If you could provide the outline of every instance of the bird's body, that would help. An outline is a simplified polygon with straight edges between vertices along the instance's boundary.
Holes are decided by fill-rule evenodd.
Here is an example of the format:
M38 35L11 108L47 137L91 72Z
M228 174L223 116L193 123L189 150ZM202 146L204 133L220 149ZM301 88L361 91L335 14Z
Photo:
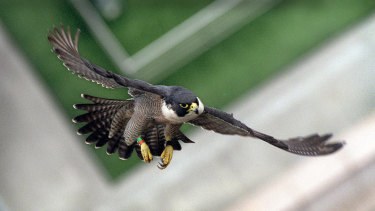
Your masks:
M92 104L76 104L73 106L77 109L84 110L88 112L74 118L73 121L77 123L87 122L88 124L82 127L77 132L81 135L93 133L86 138L86 143L90 144L95 143L97 148L101 147L107 144L107 153L112 154L118 150L120 159L128 159L131 155L134 149L138 152L138 156L143 159L140 146L135 143L138 137L142 137L150 147L151 154L159 157L165 148L166 136L166 132L177 138L170 141L171 146L176 150L180 150L181 146L177 140L180 140L186 143L192 143L192 141L185 136L178 130L182 123L175 124L171 124L168 120L162 116L162 109L163 102L160 96L145 92L137 91L131 89L132 99L124 100L114 100L95 97L83 94L82 98L92 101ZM135 118L131 121L132 117L137 117Z
M87 144L96 143L96 147L101 147L107 144L107 153L111 154L118 151L120 158L125 159L130 157L134 148L138 153L139 157L149 163L153 156L161 156L162 161L158 167L163 169L168 166L172 158L173 150L180 150L181 146L179 142L192 143L179 129L183 124L187 123L223 134L247 136L258 138L281 149L297 154L314 156L328 154L336 151L342 147L344 143L325 143L332 135L315 135L294 138L287 140L280 140L254 130L237 120L232 115L216 109L204 106L201 100L187 88L176 86L153 85L140 80L127 78L117 75L94 64L81 57L78 52L78 44L79 30L72 40L69 28L66 34L62 25L59 31L55 26L54 33L50 32L48 39L54 47L54 51L63 62L66 67L81 77L98 83L107 88L129 88L129 94L134 98L126 100L113 100L84 95L82 97L93 102L92 104L77 104L73 107L88 112L73 119L76 123L84 122L88 123L78 130L78 134L90 134L86 140Z
M124 132L124 136L126 144L129 145L133 144L137 138L154 125L166 125L165 135L172 138L176 136L175 132L180 128L182 124L194 119L200 114L203 113L204 105L198 100L200 106L197 108L197 112L187 112L186 114L179 116L174 110L170 108L172 105L168 103L159 96L152 93L142 91L135 89L129 89L129 94L133 97L134 101L134 105L133 114L127 124ZM173 87L173 89L183 89L183 87ZM179 110L184 111L184 108ZM193 99L197 99L194 96ZM186 92L187 90L183 90Z

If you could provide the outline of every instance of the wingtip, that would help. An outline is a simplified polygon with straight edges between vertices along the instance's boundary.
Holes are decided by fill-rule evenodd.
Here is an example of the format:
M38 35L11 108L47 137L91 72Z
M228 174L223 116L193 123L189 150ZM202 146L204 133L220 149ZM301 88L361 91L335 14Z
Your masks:
M322 138L327 140L331 138L333 135L332 133L328 133L323 135L322 134Z
M57 33L58 35L58 28L54 25L53 24L53 29L56 35Z
M49 29L49 34L47 36L47 40L51 43L53 39L50 34L51 34L51 31Z
M326 146L328 150L328 154L330 154L340 150L340 149L344 147L345 143L346 142L337 142L335 143L327 144Z
M60 30L64 30L64 26L63 23L60 22L59 24L60 28Z
M333 141L335 142L325 144L325 146L327 150L327 154L330 154L335 152L339 150L345 146L346 142L344 141ZM321 136L322 142L325 142L330 139L333 135L332 133L328 133L326 134Z
M94 144L87 141L85 141L85 144L89 145Z
M93 97L91 95L85 94L81 94L81 98L88 100L89 100Z

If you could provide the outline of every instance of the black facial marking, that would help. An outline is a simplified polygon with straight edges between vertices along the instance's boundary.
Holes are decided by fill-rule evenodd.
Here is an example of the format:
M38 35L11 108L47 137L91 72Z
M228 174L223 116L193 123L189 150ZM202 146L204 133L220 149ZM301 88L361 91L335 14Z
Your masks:
M179 117L183 117L190 112L188 112L188 111L192 103L196 103L199 105L196 95L189 90L183 87L176 86L172 86L170 91L170 95L165 98L166 103L169 104ZM189 105L185 108L181 107L180 104L184 105L185 104Z
M179 106L175 106L177 107L174 109L176 112L176 113L179 117L183 117L188 113L188 109L185 109Z

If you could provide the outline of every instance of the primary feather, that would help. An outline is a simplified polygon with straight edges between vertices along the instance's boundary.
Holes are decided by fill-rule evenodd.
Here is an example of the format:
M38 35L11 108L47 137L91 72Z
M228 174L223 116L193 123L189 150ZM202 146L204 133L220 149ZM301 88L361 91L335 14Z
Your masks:
M64 27L60 24L60 32L55 26L53 32L49 31L49 34L47 38L53 46L53 50L63 62L65 66L79 76L91 81L98 83L107 88L118 88L129 87L156 94L163 96L167 96L169 93L166 86L153 85L141 80L127 78L106 70L100 66L96 65L81 57L78 51L78 41L80 30L77 30L73 41L70 33L70 29L68 26L67 31L69 33L65 33Z
M284 150L295 154L311 156L323 155L332 153L340 149L344 144L343 142L329 143L327 145L326 141L332 136L329 134L323 136L317 135L313 135L305 137L301 137L293 138L286 140L280 140L268 135L264 134L252 129L243 123L233 117L233 115L227 113L216 109L215 108L205 107L205 112L195 119L188 122L190 123L208 130L212 130L218 133L224 134L235 135L248 136L258 138L272 145Z
M173 134L172 140L168 142L176 150L181 150L178 140L188 143L194 143L177 129L185 122L222 134L255 137L286 151L301 155L315 156L329 154L341 149L345 142L327 143L331 135L319 135L315 134L310 136L293 138L285 140L278 139L252 129L229 114L214 108L204 107L200 100L189 90L183 87L173 86L153 85L141 80L127 78L106 70L81 57L78 50L79 29L75 34L73 39L68 26L66 34L62 24L59 31L55 26L53 32L49 31L48 40L53 46L53 52L57 54L67 68L79 76L102 85L107 88L120 88L127 87L134 99L122 100L105 99L82 94L83 99L91 100L92 104L77 104L73 107L88 112L73 118L74 123L87 123L78 130L78 134L90 134L86 139L86 143L93 144L97 147L101 147L107 144L107 153L111 154L117 151L121 159L128 159L135 148L139 157L143 159L138 145L130 138L129 145L126 145L124 135L125 128L135 121L134 115L135 101L145 99L153 103L136 104L149 112L151 108L156 110L161 109L165 113L176 115L175 110L170 109L173 105L178 107L179 103L191 103L197 98L200 110L191 118L181 120ZM145 122L146 126L138 123L138 129L142 132L141 136L150 148L151 154L159 156L165 148L166 143L165 134L169 126L174 125L170 122L150 122ZM155 109L154 99L161 100L163 107ZM158 119L152 116L144 119ZM162 115L163 118L168 120L167 115ZM145 98L145 93L152 94ZM156 99L149 96L157 96ZM130 127L131 131L135 129Z

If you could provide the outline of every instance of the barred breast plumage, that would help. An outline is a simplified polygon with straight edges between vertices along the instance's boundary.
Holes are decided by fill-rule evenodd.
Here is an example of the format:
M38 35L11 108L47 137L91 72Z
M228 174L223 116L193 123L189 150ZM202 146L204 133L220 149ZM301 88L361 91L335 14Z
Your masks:
M48 36L48 40L53 46L53 51L68 69L79 76L98 83L107 88L129 88L129 93L135 98L127 100L112 100L83 95L85 99L91 100L94 104L77 104L74 108L87 111L87 113L74 118L74 122L86 122L87 124L78 130L78 134L91 134L86 138L86 143L95 143L95 147L102 147L107 143L107 153L112 155L117 149L121 159L128 159L135 148L139 154L139 147L135 142L140 141L142 154L141 159L149 163L152 159L152 154L157 155L161 154L162 162L160 166L162 170L168 166L172 158L173 150L181 149L178 140L185 142L193 142L179 131L181 124L188 123L222 134L243 136L257 138L283 150L299 155L316 156L334 153L344 146L344 141L328 143L327 141L331 138L331 134L321 135L317 134L287 139L278 139L255 130L235 118L232 114L210 107L206 107L194 93L185 87L177 86L154 85L141 80L128 78L109 71L81 57L78 50L79 29L76 33L73 40L69 27L66 32L61 24L60 32L56 26ZM171 144L165 147L166 140ZM143 138L144 142L138 138Z
M81 110L87 111L87 113L80 115L73 119L74 122L79 123L88 123L79 129L78 129L77 133L81 135L86 134L90 134L86 139L86 144L94 144L97 149L107 144L107 153L112 154L118 151L119 157L122 159L128 159L131 155L134 149L135 149L140 159L143 159L140 151L140 147L135 143L128 146L123 142L125 141L123 135L125 128L134 112L135 106L135 99L123 100L117 100L107 99L86 95L82 95L82 98L89 100L94 103L88 104L75 104L74 108ZM143 131L141 136L150 147L151 153L155 156L159 156L164 149L166 140L164 134L165 124L156 124L154 125L149 125L145 131ZM181 150L181 146L178 140L180 140L186 143L194 143L180 132L178 139L172 140L171 144L175 150ZM153 105L155 110L147 112L159 112L156 106L158 102L154 101L155 105ZM142 106L137 109L146 109Z

